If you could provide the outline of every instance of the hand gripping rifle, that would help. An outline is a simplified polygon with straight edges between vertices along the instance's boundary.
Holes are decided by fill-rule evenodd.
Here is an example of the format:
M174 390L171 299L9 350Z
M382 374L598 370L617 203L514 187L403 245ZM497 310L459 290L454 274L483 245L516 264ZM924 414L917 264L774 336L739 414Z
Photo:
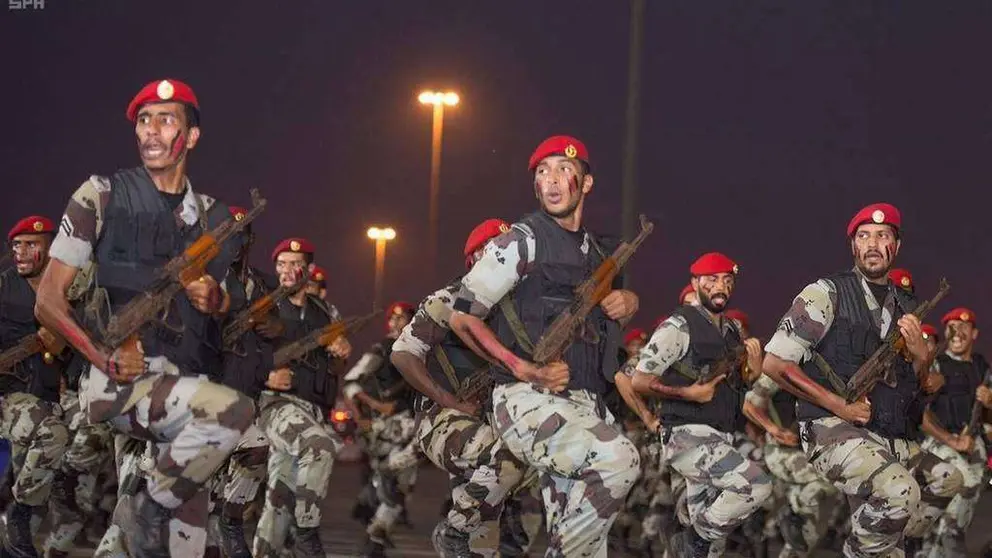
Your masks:
M276 368L282 368L294 361L300 359L309 352L318 348L330 346L336 339L348 333L352 333L359 330L367 324L382 311L378 310L372 313L363 316L347 318L333 322L308 334L307 335L280 348L274 354L274 364Z
M267 201L260 197L258 190L251 190L253 206L241 220L230 217L215 228L203 234L181 254L175 257L159 270L155 279L145 292L133 298L109 320L103 342L113 351L126 343L136 344L139 330L166 309L173 297L191 283L196 281L205 274L207 265L220 253L223 244L246 227L265 209Z
M270 311L276 304L300 290L307 283L299 279L294 285L290 286L281 285L276 289L259 298L246 309L233 318L231 322L223 329L223 346L228 348L250 329L263 320Z
M653 230L654 226L644 215L640 215L641 230L632 242L622 242L610 257L606 258L593 273L576 289L574 298L569 307L558 316L536 344L533 355L533 361L538 367L561 359L566 349L571 345L590 312L611 292L614 279L646 238Z
M896 356L902 355L907 361L911 359L906 355L906 341L902 336L897 325L893 323L883 343L857 371L846 384L847 392L846 402L851 403L860 399L873 389L876 383L888 374ZM934 297L920 304L912 313L922 321L949 291L950 287L946 280L942 278L939 285L939 289Z

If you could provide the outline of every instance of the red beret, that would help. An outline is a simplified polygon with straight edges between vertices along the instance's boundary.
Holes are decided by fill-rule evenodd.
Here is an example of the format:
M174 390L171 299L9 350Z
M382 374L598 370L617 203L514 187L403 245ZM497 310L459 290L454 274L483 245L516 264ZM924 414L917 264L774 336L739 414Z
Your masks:
M858 212L850 221L847 229L847 236L852 237L859 226L866 223L887 224L893 227L898 231L901 227L901 215L898 209L892 205L887 203L876 203L865 207Z
M695 261L690 268L690 274L696 277L721 273L730 273L737 274L739 269L737 264L725 255L717 252L710 252L702 256Z
M149 83L138 92L128 105L126 113L128 120L134 122L141 106L150 103L177 102L189 105L199 111L198 101L191 87L183 82L172 79L164 79Z
M632 328L625 336L623 342L624 346L628 345L632 342L638 340L642 342L646 342L648 338L647 333L643 329L639 328Z
M321 267L315 265L310 275L309 280L318 283L322 286L326 286L326 280L327 274L325 270Z
M8 234L8 241L13 240L14 237L24 234L31 234L54 233L54 226L52 221L47 218L40 216L30 216L22 219L15 224Z
M291 252L308 254L312 255L314 252L314 247L308 240L297 237L289 238L282 241L276 246L271 255L271 259L275 261L278 255L284 252Z
M907 290L911 289L913 286L913 281L912 276L908 270L897 268L889 271L888 277L894 285Z
M469 257L476 251L484 246L489 240L509 231L510 225L503 220L494 218L485 220L474 228L470 233L467 238L464 249L464 256Z
M680 293L678 303L680 305L684 304L686 296L690 294L696 292L691 283L684 287Z
M935 327L929 324L922 324L921 328L923 335L925 339L931 337L938 338L938 333Z
M574 137L563 135L558 135L546 139L537 147L529 159L528 170L533 172L544 158L555 155L578 159L589 165L589 157L588 152L584 144Z
M742 311L738 309L729 309L724 312L724 316L729 319L735 320L740 323L743 328L749 329L749 323L748 316Z
M974 312L967 308L959 307L952 310L943 316L941 323L946 326L948 322L954 320L971 323L973 325L977 325L977 317Z

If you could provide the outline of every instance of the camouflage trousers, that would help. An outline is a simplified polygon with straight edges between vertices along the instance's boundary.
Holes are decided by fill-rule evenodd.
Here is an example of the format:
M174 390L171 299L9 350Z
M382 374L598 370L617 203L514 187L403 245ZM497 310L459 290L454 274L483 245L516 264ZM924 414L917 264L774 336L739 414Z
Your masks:
M371 540L384 544L401 513L415 481L418 462L418 448L414 437L416 423L410 410L404 410L390 416L374 420L368 449L377 482L376 491L378 505L366 531Z
M256 558L280 556L292 525L300 529L318 528L321 522L320 504L324 500L338 447L338 442L319 407L292 394L264 391L259 401L261 411L258 424L270 442L267 464L268 475L265 503L257 527L253 545L253 553Z
M81 380L80 401L91 423L108 422L118 431L136 438L153 442L152 451L153 466L148 473L147 492L157 503L169 509L175 509L198 493L206 482L223 463L254 419L254 403L246 396L232 389L199 377L180 376L178 368L163 357L148 357L148 371L131 384L118 384L94 366Z
M963 490L954 497L940 516L937 525L927 546L927 556L934 558L965 558L967 551L965 545L965 534L973 519L974 511L980 496L986 465L987 454L984 442L981 437L976 437L975 446L971 454L965 455L939 442L931 436L924 441L922 448L960 471L963 478Z
M711 542L710 556L720 556L731 532L764 504L771 494L772 484L770 477L757 462L751 460L734 447L734 434L718 431L708 425L690 424L664 428L662 436L664 456L671 468L685 479L685 496L690 526L701 536Z
M625 545L629 545L628 536L635 525L642 524L651 513L651 503L657 488L659 477L658 469L660 446L660 438L657 434L648 432L644 428L640 427L625 432L625 436L639 449L641 473L629 493L618 515L613 527Z
M269 441L260 428L253 424L237 444L226 465L219 470L210 483L210 493L207 547L228 548L224 544L218 521L221 516L232 520L236 523L244 523L247 507L254 501L261 486L265 483Z
M466 535L474 557L524 556L543 519L538 490L527 488L538 487L536 475L528 475L530 482L525 484L526 467L507 448L491 426L478 418L455 410L434 405L417 416L416 440L420 449L433 464L450 474L452 506L439 528ZM511 505L505 505L512 496L520 500Z
M806 555L806 552L816 547L830 526L831 511L843 504L841 493L810 464L802 448L783 446L769 436L764 448L765 464L769 471L782 485L786 507L789 513L784 521L798 521L796 533L792 536L790 526L782 525L785 544L778 558L798 558Z
M596 396L582 390L570 390L567 396L555 394L527 383L498 385L493 392L493 423L508 448L522 461L538 471L549 541L547 557L581 556L603 558L607 556L608 532L640 472L638 450L618 429L611 414Z
M104 424L90 424L81 410L77 392L67 391L62 394L61 403L70 432L71 443L62 460L60 470L56 473L50 505L52 517L52 527L44 546L46 556L65 556L74 547L74 541L85 525L87 516L98 512L98 502L102 497L99 475L104 472L111 460L113 440L108 427Z
M817 471L848 496L852 511L851 532L844 545L845 557L885 556L902 557L901 540L903 536L922 537L963 484L961 473L927 452L922 452L915 442L899 439L886 439L864 428L857 427L835 416L800 423L801 441L808 458Z
M11 488L13 497L16 502L32 507L45 505L48 500L56 473L68 443L68 431L61 418L62 412L58 405L42 401L33 395L25 393L10 393L0 397L0 436L10 442L14 482Z

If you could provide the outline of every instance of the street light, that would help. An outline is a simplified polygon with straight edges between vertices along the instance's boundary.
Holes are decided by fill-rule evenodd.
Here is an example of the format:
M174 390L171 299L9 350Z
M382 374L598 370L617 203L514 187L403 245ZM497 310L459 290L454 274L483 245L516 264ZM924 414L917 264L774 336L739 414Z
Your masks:
M431 161L431 171L429 201L429 247L428 260L431 270L436 269L436 258L438 238L438 210L439 180L444 110L444 106L455 107L460 101L459 95L453 92L424 91L417 97L420 103L433 106L432 144Z
M375 266L374 271L374 288L373 311L380 309L383 286L386 242L396 238L396 231L390 227L381 228L372 226L367 231L367 236L374 241Z

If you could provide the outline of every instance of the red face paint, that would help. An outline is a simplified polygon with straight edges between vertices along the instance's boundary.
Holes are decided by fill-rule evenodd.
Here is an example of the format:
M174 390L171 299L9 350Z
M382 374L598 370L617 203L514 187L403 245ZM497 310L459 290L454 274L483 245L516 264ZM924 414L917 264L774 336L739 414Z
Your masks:
M570 194L575 195L578 191L578 177L573 175L569 180L569 190Z
M886 263L891 263L893 259L892 247L893 246L889 245L884 248L885 257L886 259Z
M177 160L181 157L182 153L185 148L185 135L183 132L179 132L173 141L173 143L170 149L170 155L173 160Z

